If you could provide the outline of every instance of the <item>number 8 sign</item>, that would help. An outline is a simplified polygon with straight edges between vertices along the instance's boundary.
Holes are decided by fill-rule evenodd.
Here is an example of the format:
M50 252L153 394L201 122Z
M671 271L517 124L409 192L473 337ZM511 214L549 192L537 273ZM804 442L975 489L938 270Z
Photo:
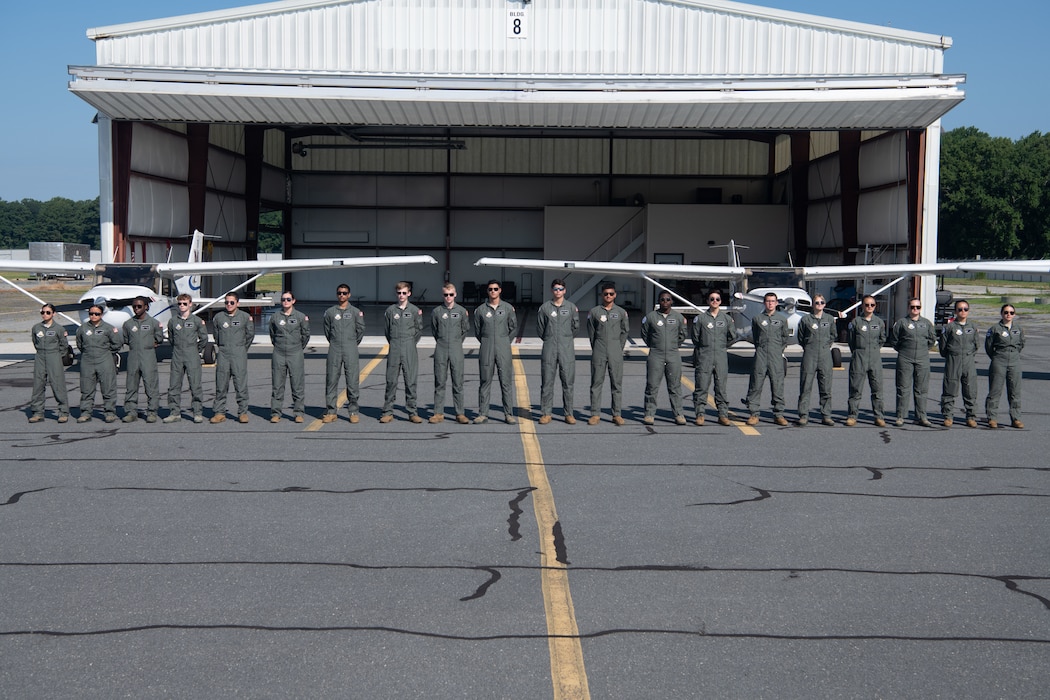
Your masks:
M527 38L527 23L528 15L526 9L508 10L507 37L511 39L523 39Z

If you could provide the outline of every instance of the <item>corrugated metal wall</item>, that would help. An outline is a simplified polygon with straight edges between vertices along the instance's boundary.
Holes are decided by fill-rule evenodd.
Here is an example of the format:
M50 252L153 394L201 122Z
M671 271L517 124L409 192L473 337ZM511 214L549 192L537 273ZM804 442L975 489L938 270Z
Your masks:
M709 8L682 2L659 2L652 0L560 0L524 5L493 0L382 0L343 3L166 28L144 29L104 35L96 39L97 64L112 66L146 66L268 71L485 76L788 76L933 74L942 72L942 46L920 40L920 35L871 27L867 34L854 24L825 21L819 26L769 12L749 15L715 3ZM524 38L511 30L510 10L524 11Z

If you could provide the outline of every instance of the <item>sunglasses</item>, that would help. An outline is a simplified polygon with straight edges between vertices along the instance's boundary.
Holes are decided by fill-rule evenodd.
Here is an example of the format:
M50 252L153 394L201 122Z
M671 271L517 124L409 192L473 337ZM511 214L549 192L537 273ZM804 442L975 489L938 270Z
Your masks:
M192 303L188 301L180 301L178 302L177 302L179 306L188 306Z
M1005 310L1001 312L1004 315L1014 315L1017 313L1014 311Z
M498 287L490 287L486 290L489 292L498 291L500 291L500 288Z
M617 295L615 291L605 291L607 292L602 292L602 296L613 296Z
M403 295L409 295L410 293L409 291L401 290L400 290L396 292L398 296Z
M347 296L351 293L348 291L339 291L338 290L337 295L342 296Z
M49 315L53 313L52 311L48 310L41 310L40 313L42 315Z
M968 311L969 309L969 307L958 307L954 310L957 312L961 312Z
M709 297L708 301L711 302L720 302L722 298L718 297Z
M872 304L866 303L862 305L866 308L875 308L876 304Z
M447 293L443 293L443 296L447 298L450 297L455 297L456 295L456 293L454 292L450 293L446 292Z
M89 316L100 316L102 315L101 312L89 312Z
M135 304L131 307L134 309L144 309L145 307L145 305L139 304Z
M237 304L239 302L235 301L226 301L223 303L227 306L232 306Z
M553 288L552 286L552 291L556 291L558 292L565 291L565 287L561 286L554 286Z
M293 301L293 298L291 297L282 297L281 300L283 302L289 302Z
M909 309L921 309L921 306L917 305L911 305L910 304Z
M826 303L827 302L820 300L818 300L813 302L814 305L825 305Z

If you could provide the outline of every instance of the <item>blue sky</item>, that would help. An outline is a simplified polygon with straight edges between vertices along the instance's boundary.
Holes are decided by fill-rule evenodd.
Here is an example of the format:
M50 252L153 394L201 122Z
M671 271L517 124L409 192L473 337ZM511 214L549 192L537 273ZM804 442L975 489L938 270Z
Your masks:
M175 3L156 0L56 0L51 2L12 0L1 11L0 65L6 70L4 109L0 110L0 124L8 142L0 155L0 199L11 201L29 198L44 200L57 196L88 200L98 195L97 129L90 123L95 111L67 91L67 65L94 65L94 44L85 36L88 28L240 6L252 3L232 0L181 0ZM945 55L945 71L967 74L966 101L945 116L944 127L974 126L993 135L1015 139L1037 131L1050 132L1050 82L1047 77L1048 53L1042 48L1043 34L1050 25L1050 3L1039 0L1002 0L992 3L969 0L874 0L859 3L836 0L770 0L753 4L952 37L954 45Z

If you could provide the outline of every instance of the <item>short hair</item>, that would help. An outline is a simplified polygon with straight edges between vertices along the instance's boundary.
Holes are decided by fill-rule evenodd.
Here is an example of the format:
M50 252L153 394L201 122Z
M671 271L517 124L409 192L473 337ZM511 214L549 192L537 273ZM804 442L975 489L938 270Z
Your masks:
M56 311L54 304L48 302L44 302L41 307L41 310L46 309L50 309L54 314Z
M94 309L98 310L100 314L104 314L104 310L105 311L103 306L98 304L93 304L88 307L89 312Z
M559 286L566 287L565 281L560 278L556 278L551 282L551 287Z
M716 288L713 288L708 291L707 296L709 297L715 294L718 294L720 301L722 297L723 296L721 290Z
M502 287L502 283L498 280L494 279L490 279L486 284L486 287L494 285L501 288Z
M764 296L764 301L769 299L771 297L775 300L779 301L778 296L775 292L767 292Z
M443 291L447 291L456 292L456 287L452 282L447 282L442 286Z
M180 293L175 300L180 301L185 301L192 302L192 296L187 293Z
M815 303L818 299L826 301L826 297L822 294L818 293L813 295L812 299Z
M862 303L870 298L872 302L878 303L877 302L877 301L873 295L867 294L861 298Z
M967 308L970 305L968 300L960 298L954 300L953 308L958 309L959 304L966 304Z
M144 296L136 296L132 302L142 302L147 309L149 308L150 300Z
M345 283L342 283L338 285L336 290L337 292L345 289L348 293L349 295L350 289L349 285Z
M409 281L402 281L396 282L395 289L397 290L406 289L411 293L412 287Z
M669 292L663 291L658 294L658 301L663 299L665 298L669 300L673 300L672 296Z
M614 282L610 281L606 281L601 284L600 291L613 290L615 293L616 289Z
M232 297L239 302L240 298L239 294L238 293L234 291L230 291L230 292L225 293L224 298L228 298Z
M1008 307L1016 313L1016 308L1013 304L1009 303L1006 303L1002 305L1000 309L1000 313L1004 312L1007 308Z

